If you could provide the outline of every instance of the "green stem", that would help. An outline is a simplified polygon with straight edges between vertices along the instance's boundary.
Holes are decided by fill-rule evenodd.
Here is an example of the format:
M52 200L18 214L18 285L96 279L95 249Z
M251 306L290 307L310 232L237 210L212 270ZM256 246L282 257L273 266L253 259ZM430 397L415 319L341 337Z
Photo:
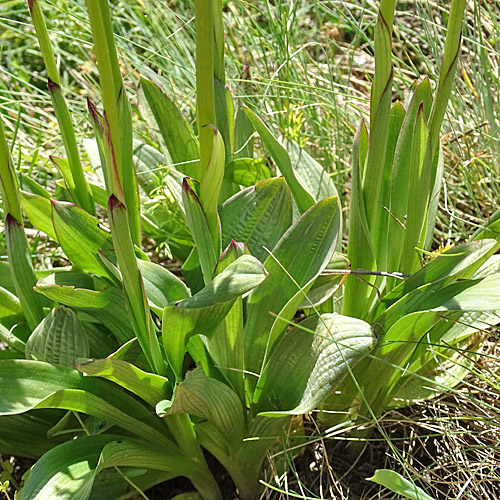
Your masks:
M72 179L64 178L73 201L95 216L95 207L90 188L85 178L72 121L66 102L62 93L60 78L46 25L40 5L38 0L28 0L30 11L48 76L48 87L56 116L61 132L64 147L66 152Z
M186 455L192 458L198 467L195 473L189 478L204 500L222 500L221 492L207 464L198 440L194 427L188 414L184 413L182 414L174 414L166 416L166 422L172 434L174 435L179 446Z
M153 371L164 376L166 371L165 365L154 326L150 320L150 315L141 275L138 267L133 244L130 233L126 206L113 195L108 199L108 208L110 225L114 246L121 275L128 311L132 326L136 334L139 343Z
M0 118L0 185L3 203L4 205L4 211L12 216L20 223L22 223L22 217L21 204L19 192L19 186L17 176L15 172L6 139L2 119Z
M200 181L202 182L212 154L213 132L207 125L217 126L215 103L214 78L214 60L215 56L214 45L214 17L215 9L213 0L196 0L195 5L196 31L196 71L197 93L197 118L200 148Z
M89 16L98 68L103 102L107 156L106 167L109 190L108 194L113 195L126 205L128 214L130 231L134 244L140 246L141 240L140 217L140 207L136 174L132 159L133 147L132 116L129 102L122 82L112 27L111 15L108 4L108 0L86 0L87 9Z

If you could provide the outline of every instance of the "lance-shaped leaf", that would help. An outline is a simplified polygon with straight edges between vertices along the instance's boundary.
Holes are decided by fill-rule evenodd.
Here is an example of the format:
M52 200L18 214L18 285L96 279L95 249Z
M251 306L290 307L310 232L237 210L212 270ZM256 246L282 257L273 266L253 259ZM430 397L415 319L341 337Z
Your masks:
M35 287L36 291L46 296L52 300L70 307L91 308L103 308L109 305L111 292L109 287L102 290L97 290L85 288L80 288L67 279L75 276L80 277L77 273L70 271L63 273L54 273L43 278L38 281Z
M193 296L165 308L163 318L163 344L171 367L179 380L183 378L182 367L187 343L190 337L199 333L209 337L231 308L235 300L261 283L266 277L266 272L261 263L253 257L248 255L243 255L218 275L199 292Z
M69 368L73 366L73 362L76 358L89 356L89 344L82 325L75 313L70 309L60 306L55 308L44 318L33 332L27 342L25 352L27 360L33 358L41 361L45 361L55 365L61 365Z
M325 314L308 318L290 330L282 339L273 352L263 376L265 381L257 408L261 415L272 416L296 415L306 413L314 409L328 396L359 360L374 348L376 340L370 325L361 320L335 314Z
M272 175L270 170L266 165L264 159L258 159L243 157L231 161L225 166L224 179L232 183L238 184L247 187L253 186L253 185L270 178Z
M183 281L165 268L155 263L143 260L136 259L144 282L145 293L150 305L157 314L161 315L164 309L169 303L187 298L190 296L189 290Z
M168 397L171 391L170 384L167 378L154 374L142 371L134 365L122 360L107 358L87 361L79 360L74 365L76 369L88 376L104 378L113 382L132 392L152 406L155 407L158 402L163 400Z
M137 454L136 467L139 462L144 462L144 455L147 449L158 464L164 465L165 460L159 461L153 446L111 434L103 434L95 436L87 436L61 444L46 454L36 463L26 481L19 497L23 500L40 500L44 498L57 498L61 500L84 500L97 494L101 498L118 498L128 494L131 480L135 487L144 490L155 484L179 475L172 472L159 474L133 469L122 469L119 473L105 474L101 472L114 464L125 465L121 461L130 463ZM103 482L96 476L99 472L103 477ZM184 461L180 461L178 469L185 465ZM128 454L128 461L124 458ZM133 449L136 453L130 453Z
M312 157L294 141L287 139L281 140L281 142L288 153L293 170L298 181L307 191L313 198L315 202L328 197L334 196L338 196L337 190L328 172ZM339 224L342 226L342 219Z
M140 104L146 105L153 116L159 130L168 153L177 170L190 177L199 181L200 179L199 162L199 147L198 142L191 129L176 104L162 92L160 88L152 82L141 77L140 88L145 101L140 99Z
M371 270L374 266L375 256L370 235L361 182L368 152L369 141L367 127L363 121L359 127L355 138L353 152L353 162L351 188L351 197L349 219L349 235L347 253L353 269L362 269ZM367 299L370 293L369 287L354 276L347 276L342 304L342 312L347 315L357 317L364 317L368 308Z
M57 241L57 237L54 228L52 218L52 206L50 200L44 197L21 190L20 193L22 207L28 219L33 226L46 234L55 241Z
M420 342L425 342L424 337L439 321L445 321L450 311L497 312L500 298L500 274L496 273L479 279L459 281L443 287L440 282L427 285L411 292L390 308L373 325L382 335L386 332L382 342L374 354L374 358L361 364L356 371L356 378L363 390L366 398L374 413L378 414L385 409L392 399L395 386L403 374L403 369L411 359L412 355L418 348ZM362 412L367 412L366 407Z
M31 329L35 328L44 316L40 298L33 289L36 280L33 268L27 239L22 224L10 214L7 214L5 222L5 234L11 274L15 289L28 324Z
M461 279L472 277L474 273L500 246L500 242L489 239L485 239L477 241L471 241L451 248L439 255L410 277L395 288L381 300L375 312L375 317L379 316L394 303L413 290L432 282L440 280L445 280L442 285Z
M277 166L287 182L300 213L304 213L307 210L314 204L314 199L297 179L293 170L291 161L288 153L258 116L251 110L245 107L246 114L252 123L267 149L276 163Z
M89 272L94 273L100 276L108 276L108 271L104 266L99 256L99 250L108 250L112 249L110 234L99 227L98 220L79 207L71 203L63 202L52 200L52 217L54 229L59 243L73 265L80 267Z
M212 154L208 165L201 180L199 190L200 194L199 199L205 215L214 247L214 251L217 257L220 255L221 247L220 223L217 210L219 195L224 175L225 157L225 146L221 135L215 127L209 125L213 132L213 137Z
M244 382L244 349L243 326L243 305L242 298L238 297L231 308L216 328L212 336L206 340L206 346L214 363L224 376L238 395L241 401L245 403ZM249 251L245 244L232 241L221 256L216 270L216 274L220 274L231 264L237 260L240 256L249 254ZM192 350L188 352L193 356ZM205 363L202 364L205 370Z
M419 256L416 249L421 247L420 240L427 213L427 204L432 188L429 165L425 161L428 144L429 130L426 122L422 102L417 112L411 147L409 185L414 187L409 190L407 212L407 216L405 224L406 229L404 243L400 263L397 269L401 272L406 273L413 273L420 267Z
M272 313L278 314L292 297L323 270L330 261L334 253L339 233L339 221L338 198L332 197L320 201L300 217L285 233L264 263L265 268L269 274L268 279L252 293L248 300L247 319L245 326L245 369L260 374L266 350L270 353L273 346L269 342L270 331L275 319Z
M22 360L1 360L0 365L0 415L20 414L35 408L50 408L77 411L103 419L151 442L164 446L166 451L174 446L171 440L166 437L164 425L142 404L133 397L106 381L83 376L76 371L42 362ZM22 400L17 396L21 391L23 395Z
M155 329L150 320L150 315L141 275L138 267L129 227L129 220L126 207L114 196L110 196L108 203L108 208L110 215L110 223L114 245L122 279L124 292L130 319L139 342L152 368L158 373L164 373L164 365Z
M186 178L183 180L182 193L183 203L186 216L186 221L193 237L198 254L205 284L211 280L216 266L218 257L208 221L195 190L200 185L195 181Z
M4 288L0 286L0 323L5 326L9 328L18 322L23 320L24 314L18 297L11 292Z
M0 434L2 437L2 453L4 454L37 459L49 450L54 447L55 442L47 437L50 430L60 417L60 416L51 411L47 412L27 413L20 415L12 415L0 417Z
M374 251L376 257L377 269L385 270L394 268L388 267L387 262L388 254L395 252L391 237L388 231L389 220L392 219L389 208L391 199L391 189L393 185L393 168L395 152L403 121L405 117L405 111L399 100L392 106L389 121L388 138L387 142L385 159L383 169L381 188L378 202L381 209L377 210L371 234ZM385 277L381 277L375 280L375 286L383 288L384 282L387 281Z
M372 232L378 210L383 209L378 204L382 183L388 139L391 106L393 73L391 59L392 16L394 12L395 0L382 0L377 22L375 28L375 74L371 92L370 113L370 146L362 179L363 193L365 199L366 215L369 226Z
M340 254L335 254L323 273L315 279L313 285L307 293L307 297L304 297L299 308L300 309L315 307L321 304L330 298L343 284L348 274L342 274L343 271L348 271L350 268L350 264L347 258Z
M111 435L100 435L98 436L91 436L61 444L43 456L34 466L20 494L20 500L40 500L44 498L59 498L63 500L84 500L88 498L92 489L95 469L102 449L106 444L119 437Z
M222 230L222 245L225 249L231 240L244 242L255 257L264 262L269 255L265 248L269 249L274 248L281 237L292 223L292 205L290 192L283 178L276 178L263 181L239 192L225 202L219 210Z
M10 214L20 223L22 222L22 216L20 199L19 194L19 184L16 172L13 164L8 145L6 140L2 118L0 117L0 189L5 215Z
M168 414L188 413L205 419L215 424L220 432L224 435L229 443L242 443L245 433L245 422L242 404L236 393L224 383L206 376L203 370L199 367L188 374L183 382L178 384L174 400Z
M402 496L405 498L413 500L435 500L411 481L408 480L395 471L384 469L378 469L372 477L365 479L381 485Z

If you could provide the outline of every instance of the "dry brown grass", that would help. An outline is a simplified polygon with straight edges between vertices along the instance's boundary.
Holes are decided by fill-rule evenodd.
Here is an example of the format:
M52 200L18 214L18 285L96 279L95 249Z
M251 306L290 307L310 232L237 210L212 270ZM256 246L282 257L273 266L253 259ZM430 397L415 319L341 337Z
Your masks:
M393 469L410 478L436 500L447 499L490 500L500 499L500 339L492 334L485 339L480 359L474 370L457 390L446 393L435 399L419 403L407 408L388 412L379 421L382 433L377 429L361 455L353 457L348 453L348 442L345 433L329 438L310 438L314 441L295 459L293 468L285 474L271 478L269 482L287 493L281 493L270 487L264 492L263 499L282 500L288 498L314 498L344 500L370 500L396 498L390 491L366 480L378 468Z

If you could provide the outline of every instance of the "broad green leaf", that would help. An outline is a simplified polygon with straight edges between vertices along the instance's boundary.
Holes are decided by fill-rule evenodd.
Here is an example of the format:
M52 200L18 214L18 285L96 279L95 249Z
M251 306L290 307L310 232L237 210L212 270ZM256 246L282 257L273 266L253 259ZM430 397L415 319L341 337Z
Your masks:
M264 267L269 274L268 279L252 292L248 300L247 319L245 326L245 369L255 373L260 373L266 350L269 354L273 346L268 344L269 336L275 318L272 314L278 314L291 298L325 268L333 256L339 234L339 219L338 198L332 197L320 201L305 213L287 230L264 263Z
M201 334L210 337L216 327L229 311L237 298L251 290L266 278L266 273L261 263L253 257L248 255L243 255L218 275L199 292L193 296L178 302L165 308L163 318L163 341L168 360L178 379L182 379L182 368L187 342L192 335Z
M29 412L24 414L3 416L0 417L0 447L3 454L37 459L57 444L57 441L48 438L48 432L61 416L61 412L50 410L41 410L37 412Z
M220 208L219 212L222 230L222 245L225 249L231 240L245 243L252 254L262 262L266 260L269 254L265 249L272 249L292 223L292 205L290 193L283 178L273 178L259 183L241 191L225 202Z
M311 207L314 203L314 199L301 184L295 175L289 155L285 148L277 140L269 129L257 115L249 108L245 107L245 112L262 140L264 145L271 155L281 173L287 182L300 213L303 213Z
M378 469L372 477L366 479L369 481L375 482L408 499L415 500L435 500L428 495L420 488L410 481L405 478L395 471L384 469Z
M133 412L133 408L129 408L125 411L109 403L106 398L99 397L91 393L84 390L74 389L64 389L48 396L36 405L35 408L56 408L69 410L83 413L106 420L107 422L118 426L152 443L164 447L166 453L176 451L172 442L165 435L165 428L158 430L158 425L151 426L152 415L143 407L141 415ZM144 419L147 414L148 419Z
M123 291L115 287L110 287L108 296L109 302L108 306L100 308L85 307L79 308L79 311L84 313L83 319L90 321L97 321L103 324L115 336L119 343L124 343L136 337L130 321L126 307Z
M51 498L62 500L86 500L89 496L93 485L95 469L102 449L107 443L120 438L112 435L100 435L98 436L90 436L61 444L44 455L35 465L31 471L19 497L22 500L43 500Z
M141 78L140 86L148 106L158 126L166 148L172 161L178 170L188 176L198 180L200 179L199 170L199 162L194 160L199 160L199 147L198 142L193 133L176 104L170 99L151 81Z
M388 254L396 251L389 242L392 242L388 229L390 219L391 215L389 210L391 199L391 188L393 185L393 166L396 147L405 115L405 110L398 100L391 108L389 123L388 137L383 172L382 183L378 202L379 206L375 216L374 225L371 232L372 243L376 258L377 269L381 270L385 270L389 269L387 263ZM375 280L375 287L383 288L386 277L381 277Z
M190 293L185 283L172 273L165 268L155 263L138 259L137 262L143 279L146 296L150 304L160 316L163 310L169 303L190 297Z
M410 166L409 185L408 202L406 213L404 246L402 250L400 263L397 267L398 271L405 273L414 273L420 266L419 256L417 248L423 247L420 240L427 214L427 205L433 187L429 165L425 162L427 152L429 133L428 126L424 115L423 102L418 109L411 143Z
M102 263L98 253L101 250L111 250L112 246L110 234L99 228L98 220L79 207L73 204L65 202L61 202L52 200L52 217L55 232L57 236L57 240L73 265L100 276L107 276L108 272Z
M266 165L263 159L245 158L237 158L228 163L225 168L224 179L230 182L247 187L252 186L258 182L265 180L272 177L271 171L269 169Z
M252 137L254 133L254 130L253 126L242 107L239 107L236 113L236 116L234 130L234 149L233 158L251 158L253 155L253 145L254 141Z
M281 141L289 156L293 170L298 181L307 191L313 198L315 202L328 197L334 196L338 196L337 190L330 176L327 172L319 163L297 144L291 140ZM339 224L342 228L342 219Z
M245 424L243 408L239 398L233 390L223 383L206 376L203 370L199 367L188 374L183 382L178 383L174 400L168 414L190 413L214 423L227 440L231 447L242 443L245 432Z
M479 356L478 351L483 341L483 337L480 329L485 327L485 322L494 319L498 322L497 316L469 313L469 315L478 317L479 321L475 322L466 314L459 318L460 323L455 323L454 317L447 322L455 325L446 331L446 337L458 335L467 335L465 339L453 341L452 347L448 347L448 342L441 336L436 335L434 331L446 322L439 322L431 331L428 337L421 342L417 349L424 352L415 352L404 376L398 382L395 388L391 408L404 406L435 397L444 391L450 390L458 384L473 370ZM456 324L458 332L453 331ZM439 341L433 341L437 337Z
M43 500L49 498L56 498L60 500L103 500L107 498L124 498L130 496L130 480L136 487L146 490L155 484L173 478L173 474L164 473L160 474L148 472L143 468L127 468L117 471L105 469L96 476L100 463L102 468L108 466L117 455L116 453L111 454L111 460L106 460L110 452L106 452L108 443L112 452L113 445L122 441L124 450L131 442L133 447L137 442L130 440L124 440L122 435L100 435L98 436L86 436L61 444L42 457L35 465L30 473L22 490L20 498L24 500Z
M50 200L41 196L24 191L20 191L22 207L28 219L35 228L43 232L57 242L57 239L52 220L52 208Z
M12 215L7 214L5 221L5 235L8 255L12 279L15 287L16 293L30 329L34 329L44 316L40 296L33 290L36 280L31 259L30 251L23 226Z
M108 201L108 208L110 225L113 236L113 241L120 271L127 308L132 327L152 369L157 373L164 373L165 368L154 324L151 319L141 274L139 270L129 226L130 217L127 216L127 208L113 194Z
M81 357L88 357L89 353L89 344L82 325L76 314L72 310L65 307L58 306L52 310L41 322L33 332L27 342L25 350L26 358L29 359L33 358L41 361L45 361L55 365L59 365L71 368L75 359Z
M185 178L183 182L183 189L182 193L184 209L186 214L186 221L194 240L204 278L205 284L211 281L217 262L217 258L214 244L207 219L199 199L195 191L198 185L195 181Z
M8 328L12 327L16 323L24 319L24 315L19 299L15 295L4 288L0 287L0 323Z
M354 141L349 222L349 234L347 250L347 256L353 269L359 269L374 270L375 255L370 235L361 181L368 151L369 141L366 125L363 121L359 127ZM370 287L352 275L346 278L342 308L342 313L346 315L361 318L366 317L369 307Z
M258 405L258 410L262 416L274 416L297 415L307 413L317 407L335 388L357 362L374 348L376 341L370 325L359 319L342 316L338 314L327 314L308 318L284 335L271 356L263 377L265 381Z
M157 442L167 449L173 446L172 442L166 437L164 425L151 411L133 397L109 382L96 378L86 377L74 370L37 361L19 360L1 360L0 365L0 415L20 414L35 408L51 408L77 411L103 419L110 423L117 425L153 443ZM23 398L19 398L19 393L23 393Z
M216 328L212 336L206 340L206 346L214 363L238 395L241 401L245 403L244 384L244 375L243 371L244 363L243 313L243 305L242 298L238 297L229 311ZM220 274L232 263L241 256L250 253L245 244L232 241L228 246L221 256L216 270L216 274ZM202 363L206 373L210 373L206 370L204 363ZM190 352L191 356L193 356L191 349Z
M363 389L367 401L376 415L385 410L392 400L394 388L404 373L403 367L407 367L420 342L425 342L424 337L437 323L444 321L451 311L497 312L500 298L500 274L493 274L481 279L460 281L444 287L439 283L432 283L411 292L393 306L374 322L374 328L383 340L371 360L360 364L355 373L357 381Z
M77 360L75 366L76 369L88 376L104 378L117 384L134 393L153 407L160 401L168 397L170 390L170 382L164 377L158 375L142 371L134 365L119 359L107 359L89 360L91 361Z
M143 469L154 469L167 471L171 473L171 477L175 477L180 475L189 476L196 471L195 461L184 455L179 448L176 454L167 453L159 446L155 446L145 442L129 439L116 439L116 436L114 441L108 443L103 449L98 463L97 472L110 467L135 467Z
M152 192L158 187L158 182L155 182L155 177L158 178L158 168L165 163L163 155L159 151L148 144L137 141L134 140L134 148L133 153L134 165L136 169L139 187L145 192L147 196L152 196Z
M500 247L500 243L495 240L486 239L476 241L472 241L450 248L445 252L438 255L422 268L395 288L382 299L376 311L375 316L379 315L390 306L405 295L423 285L440 280L444 280L443 284L450 283L458 279L470 278L479 267Z
M73 285L66 284L71 282L68 278L78 274L70 271L63 273L54 273L38 281L35 287L36 291L43 294L52 300L70 307L91 308L102 308L109 305L111 292L109 287L102 290L96 290L76 287Z

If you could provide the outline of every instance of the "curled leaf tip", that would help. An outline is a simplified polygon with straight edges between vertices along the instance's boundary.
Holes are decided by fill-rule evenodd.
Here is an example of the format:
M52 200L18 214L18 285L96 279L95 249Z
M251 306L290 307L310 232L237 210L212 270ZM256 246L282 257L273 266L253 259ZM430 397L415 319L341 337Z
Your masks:
M219 133L216 127L212 124L206 124L202 126L202 128L209 127L211 128L215 136L216 135Z

